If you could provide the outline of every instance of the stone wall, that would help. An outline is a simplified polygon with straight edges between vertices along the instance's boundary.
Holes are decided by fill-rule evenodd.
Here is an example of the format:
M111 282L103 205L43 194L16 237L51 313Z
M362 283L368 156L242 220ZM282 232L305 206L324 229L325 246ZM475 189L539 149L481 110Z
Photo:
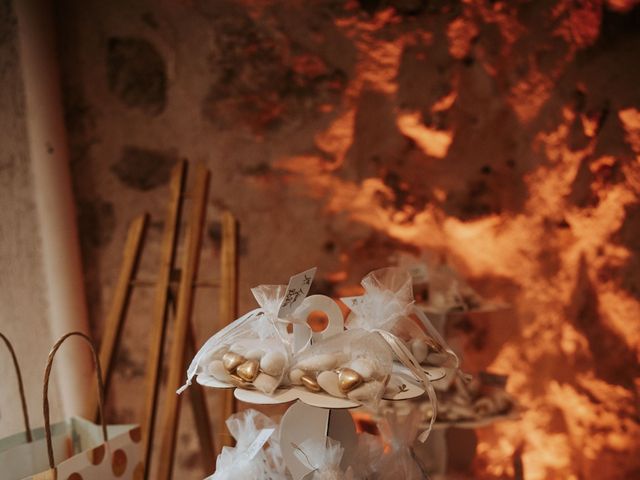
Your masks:
M205 275L215 275L215 250L220 238L218 210L228 208L240 219L240 309L254 306L248 288L260 283L285 282L289 275L313 265L320 267L316 291L336 295L373 268L386 265L394 251L430 249L447 255L484 294L512 302L514 310L491 321L471 319L466 330L467 360L472 369L489 367L513 375L512 390L529 410L520 424L481 431L476 478L512 475L512 455L522 447L526 477L629 478L640 466L628 451L636 449L639 327L638 222L640 119L639 9L630 2L568 2L560 0L533 2L382 0L296 2L64 0L57 3L67 122L93 328L98 338L116 277L128 223L145 210L154 218L141 275L154 274L170 169L181 158L204 163L212 169L212 190L204 251ZM143 377L151 291L136 292L109 406L113 420L135 420ZM196 441L187 409L180 435L179 478L199 478ZM201 342L216 329L216 297L206 291L199 296L197 328ZM580 408L592 414L578 419Z

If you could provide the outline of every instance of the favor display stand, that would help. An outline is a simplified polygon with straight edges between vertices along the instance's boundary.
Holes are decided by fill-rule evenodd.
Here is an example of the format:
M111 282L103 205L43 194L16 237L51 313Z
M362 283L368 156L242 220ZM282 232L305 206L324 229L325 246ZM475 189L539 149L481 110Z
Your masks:
M345 329L342 311L331 298L321 295L307 296L316 268L291 277L288 286L262 286L252 290L261 307L240 318L211 338L199 351L188 370L186 385L177 392L181 393L193 382L206 387L234 390L235 398L246 403L268 405L294 402L281 419L280 446L286 468L294 480L310 479L316 470L305 454L301 445L316 440L325 444L328 438L339 441L343 448L342 465L347 468L354 461L357 439L355 425L348 410L383 399L394 401L410 400L426 393L434 403L435 396L431 382L444 377L445 369L432 366L427 368L416 360L405 343L388 330L377 328L368 331L362 328ZM369 307L375 306L377 316L386 308L395 320L398 315L392 310L411 306L412 302L399 302L408 285L400 282L397 289L376 291L376 296L342 299L362 316L369 299ZM306 321L312 312L322 312L327 318L326 328L320 332L313 332ZM393 270L376 277L375 272L364 279L399 278ZM348 325L363 325L365 319L356 316ZM281 354L277 347L282 342L293 349ZM430 424L419 438L424 441L431 428ZM389 364L382 363L388 353ZM426 336L432 344L438 341ZM409 290L412 283L407 274ZM338 360L343 354L348 360ZM441 351L450 351L445 345Z

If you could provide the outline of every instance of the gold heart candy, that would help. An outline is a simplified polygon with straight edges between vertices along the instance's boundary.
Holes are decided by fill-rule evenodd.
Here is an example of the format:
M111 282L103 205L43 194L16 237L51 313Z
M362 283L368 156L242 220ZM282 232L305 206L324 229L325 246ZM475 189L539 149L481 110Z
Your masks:
M224 368L230 373L234 372L238 366L246 360L240 355L232 352L228 352L223 355L222 360Z
M248 360L237 367L236 372L237 375L244 380L250 382L254 380L257 376L259 372L259 362L255 360Z
M306 374L300 377L300 379L303 385L309 390L313 392L319 392L322 390L315 378L310 375Z
M349 368L344 368L339 370L338 380L338 384L339 388L343 393L347 393L357 387L363 383L363 377L357 372Z
M244 388L251 388L252 386L251 384L245 381L241 378L238 376L234 374L230 374L230 382L237 387Z

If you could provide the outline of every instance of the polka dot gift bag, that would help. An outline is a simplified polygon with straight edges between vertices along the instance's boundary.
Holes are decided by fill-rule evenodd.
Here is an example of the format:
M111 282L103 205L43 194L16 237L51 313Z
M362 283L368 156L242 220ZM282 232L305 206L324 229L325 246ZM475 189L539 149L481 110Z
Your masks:
M130 425L121 425L107 426L104 421L102 404L103 394L102 375L98 356L89 338L77 331L64 336L55 344L48 358L44 379L43 405L45 426L44 431L46 454L48 458L48 466L38 472L25 477L20 477L21 480L129 480L142 479L143 475L140 447L141 433L138 426ZM54 357L61 344L70 336L77 336L83 339L89 344L93 354L98 381L100 416L103 424L99 425L78 417L73 417L60 424L51 425L50 420L48 398L48 383Z

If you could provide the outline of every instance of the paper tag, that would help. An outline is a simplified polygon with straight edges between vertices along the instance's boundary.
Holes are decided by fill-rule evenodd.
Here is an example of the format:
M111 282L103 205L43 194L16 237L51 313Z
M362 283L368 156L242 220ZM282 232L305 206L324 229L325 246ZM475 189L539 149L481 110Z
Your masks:
M285 319L289 317L297 308L307 295L309 291L317 269L317 266L304 272L295 275L290 278L282 305L281 304L277 317Z
M275 432L275 428L271 427L260 430L257 436L254 440L244 452L247 457L250 460L254 458L273 434Z
M340 299L346 306L352 310L356 306L362 303L364 298L364 296L355 296L353 297L341 297Z

